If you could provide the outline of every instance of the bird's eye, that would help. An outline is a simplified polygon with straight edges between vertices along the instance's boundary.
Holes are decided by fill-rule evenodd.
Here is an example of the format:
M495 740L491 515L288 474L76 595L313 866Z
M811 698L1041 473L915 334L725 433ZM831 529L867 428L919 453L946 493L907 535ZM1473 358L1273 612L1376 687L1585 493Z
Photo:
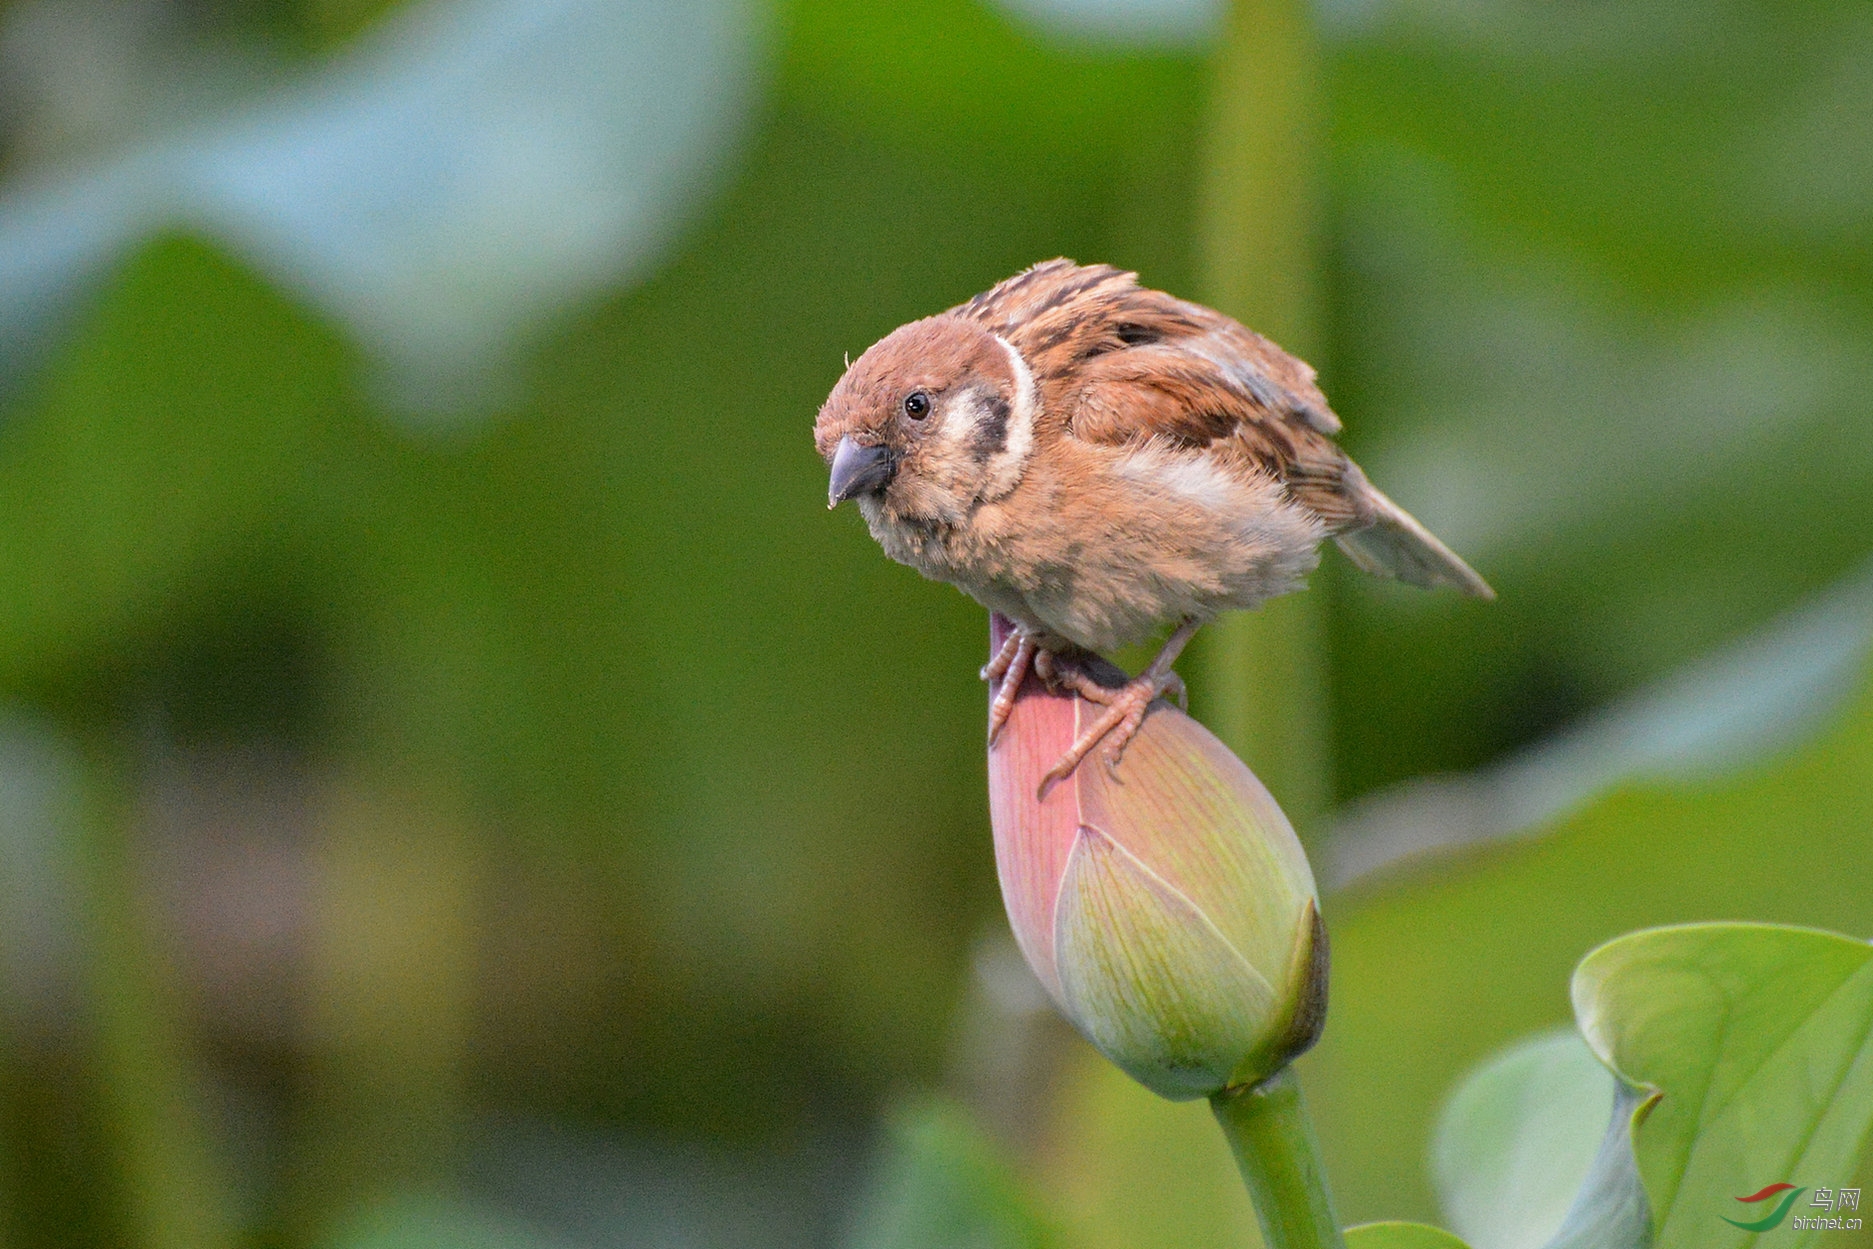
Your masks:
M922 391L914 391L903 400L903 409L906 415L914 420L922 420L928 415L930 408L930 402L926 393Z

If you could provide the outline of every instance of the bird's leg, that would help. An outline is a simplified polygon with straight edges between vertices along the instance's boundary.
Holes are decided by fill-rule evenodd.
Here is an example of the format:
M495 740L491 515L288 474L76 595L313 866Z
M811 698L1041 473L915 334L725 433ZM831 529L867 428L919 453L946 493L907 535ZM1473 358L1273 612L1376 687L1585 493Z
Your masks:
M1027 632L1017 626L1005 641L999 651L981 671L980 678L989 683L1001 682L990 705L988 740L992 746L1010 715L1019 691L1032 665L1036 649L1033 640Z
M1182 703L1186 697L1183 684L1171 667L1201 622L1188 619L1176 629L1140 675L1117 688L1106 687L1070 660L1063 662L1044 650L1034 659L1037 672L1055 688L1064 688L1106 708L1042 778L1042 790L1071 774L1102 740L1111 739L1104 759L1109 769L1116 769L1125 748L1142 723L1151 702L1168 690Z

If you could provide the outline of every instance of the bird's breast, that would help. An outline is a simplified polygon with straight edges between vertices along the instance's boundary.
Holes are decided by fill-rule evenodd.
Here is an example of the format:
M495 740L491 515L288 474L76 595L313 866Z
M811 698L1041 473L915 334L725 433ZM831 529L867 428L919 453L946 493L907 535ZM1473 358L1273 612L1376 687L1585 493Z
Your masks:
M1002 500L979 506L962 524L938 526L896 518L875 502L865 510L872 532L888 555L931 578L955 584L978 601L1031 629L1103 653L1144 640L1168 624L1250 606L1298 587L1315 564L1324 526L1269 477L1234 473L1188 450L1145 446L1067 451Z

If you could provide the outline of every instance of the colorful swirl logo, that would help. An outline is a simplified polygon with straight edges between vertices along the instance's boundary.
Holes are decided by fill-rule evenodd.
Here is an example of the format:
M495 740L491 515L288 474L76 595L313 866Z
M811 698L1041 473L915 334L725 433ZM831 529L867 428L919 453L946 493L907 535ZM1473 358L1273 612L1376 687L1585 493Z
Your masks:
M1805 1190L1784 1182L1770 1185L1753 1194L1736 1198L1739 1202L1750 1204L1766 1201L1780 1194L1785 1194L1770 1214L1759 1220L1751 1222L1740 1221L1721 1216L1725 1222L1741 1229L1755 1233L1766 1232L1778 1226L1785 1219L1794 1203Z

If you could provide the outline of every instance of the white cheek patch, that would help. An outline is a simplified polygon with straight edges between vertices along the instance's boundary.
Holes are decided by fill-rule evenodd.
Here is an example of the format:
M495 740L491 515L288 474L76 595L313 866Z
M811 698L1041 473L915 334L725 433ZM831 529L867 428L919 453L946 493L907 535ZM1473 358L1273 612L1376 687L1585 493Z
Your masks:
M958 459L966 458L967 449L975 436L975 430L987 414L985 406L974 388L958 391L947 402L942 421L932 441L948 456Z
M1036 382L1026 361L1015 347L999 335L993 335L996 341L1008 355L1016 380L1015 394L1009 415L1004 446L991 457L985 466L987 479L982 498L993 501L1012 491L1019 482L1026 462L1033 450L1035 421L1038 409L1038 394Z

